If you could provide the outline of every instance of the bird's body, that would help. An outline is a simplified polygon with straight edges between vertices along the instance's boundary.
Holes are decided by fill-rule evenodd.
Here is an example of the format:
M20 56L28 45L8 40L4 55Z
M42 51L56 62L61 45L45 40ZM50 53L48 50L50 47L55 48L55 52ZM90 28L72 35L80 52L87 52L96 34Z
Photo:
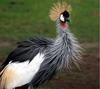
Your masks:
M68 16L70 15L65 11L62 15L60 20L58 17L57 22L57 27L58 37L57 35L56 39L51 40L51 39L38 38L25 41L21 42L13 52L9 55L7 59L3 64L3 69L1 73L2 74L1 81L1 85L2 89L13 89L17 87L23 86L23 85L27 84L30 86L36 87L41 84L47 80L49 80L55 74L57 70L61 69L67 65L67 67L70 67L70 63L72 62L76 64L77 66L77 61L79 61L80 57L80 47L77 41L77 40L69 30L68 24L64 23L66 22L64 18L63 17L64 15L67 19L67 15Z
M20 87L21 86L29 83L29 81L30 83L32 79L39 69L40 65L43 61L43 59L44 55L39 53L33 58L35 59L31 59L33 60L29 63L29 61L27 61L20 63L14 62L16 63L9 63L7 66L7 70L6 68L5 73L9 74L7 75L8 79L6 82L8 82L6 86L4 86L8 89L12 89L16 87ZM1 85L3 85L6 83L4 82L5 83Z
M1 84L3 87L5 86L5 89L12 89L16 87L19 87L26 84L30 83L32 80L32 79L38 71L40 67L40 66L44 59L44 55L43 50L47 48L47 46L48 46L54 41L46 39L42 39L36 38L37 39L33 39L25 41L24 41L20 43L19 44L15 50L9 55L7 59L2 65L4 69L3 68L3 72L4 72L2 76L6 76L1 78L3 79L1 80L6 80L3 78L7 78L7 81L3 81ZM7 83L5 82L9 82ZM4 84L8 84L6 85Z

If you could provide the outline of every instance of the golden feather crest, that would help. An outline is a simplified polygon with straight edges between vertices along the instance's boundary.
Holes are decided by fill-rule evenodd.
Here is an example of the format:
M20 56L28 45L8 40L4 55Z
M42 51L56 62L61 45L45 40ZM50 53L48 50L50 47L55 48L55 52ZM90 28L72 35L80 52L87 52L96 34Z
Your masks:
M60 2L62 3L58 2L54 4L50 11L49 17L50 15L51 20L55 21L59 18L60 14L64 12L65 11L69 12L70 13L72 9L71 5L69 5L65 2Z

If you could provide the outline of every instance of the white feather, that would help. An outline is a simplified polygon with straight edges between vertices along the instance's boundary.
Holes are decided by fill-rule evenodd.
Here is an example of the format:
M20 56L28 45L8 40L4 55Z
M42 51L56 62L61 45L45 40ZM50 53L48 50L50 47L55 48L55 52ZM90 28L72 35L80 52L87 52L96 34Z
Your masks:
M31 82L32 79L38 71L42 62L43 62L44 58L44 54L42 54L38 53L33 59L31 62L28 61L20 63L12 63L8 64L8 67L12 68L13 69L14 69L17 74L17 76L15 76L13 80L10 82L9 81L8 88L9 89L10 89L20 86L24 85L30 82Z

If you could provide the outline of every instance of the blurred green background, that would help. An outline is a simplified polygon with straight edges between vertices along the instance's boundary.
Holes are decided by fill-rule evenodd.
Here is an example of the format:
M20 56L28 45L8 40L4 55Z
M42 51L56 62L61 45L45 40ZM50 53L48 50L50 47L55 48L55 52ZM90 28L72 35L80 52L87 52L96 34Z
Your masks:
M56 35L56 29L55 22L52 22L49 17L49 11L55 1L56 2L60 0L0 0L0 60L5 59L10 51L15 47L16 42L24 40L35 36L52 37L54 38ZM99 17L100 13L98 12L99 10L99 1L97 0L63 0L66 1L72 5L72 14L71 18L72 22L71 21L70 28L73 33L74 33L81 43L98 43L99 39L99 21Z
M58 0L21 0L0 0L0 41L7 41L14 42L25 39L31 37L37 36L40 35L45 37L46 36L51 37L55 37L55 31L56 33L55 27L55 23L54 23L50 20L48 14L49 16L49 11L54 2L57 2ZM67 0L67 2L68 2L72 5L73 9L72 14L72 22L70 26L72 31L75 33L82 43L83 42L94 42L98 41L98 4L98 0Z

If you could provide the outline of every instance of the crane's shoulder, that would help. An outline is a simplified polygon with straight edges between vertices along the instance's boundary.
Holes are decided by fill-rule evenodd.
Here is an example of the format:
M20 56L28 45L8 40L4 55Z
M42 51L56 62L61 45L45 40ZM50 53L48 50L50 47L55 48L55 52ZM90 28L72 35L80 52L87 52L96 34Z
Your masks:
M53 43L53 40L52 39L40 38L36 38L32 39L29 39L18 43L17 47L9 54L7 58L2 65L3 66L5 67L9 62L23 62L28 60L31 61L39 52L43 52L47 47Z

